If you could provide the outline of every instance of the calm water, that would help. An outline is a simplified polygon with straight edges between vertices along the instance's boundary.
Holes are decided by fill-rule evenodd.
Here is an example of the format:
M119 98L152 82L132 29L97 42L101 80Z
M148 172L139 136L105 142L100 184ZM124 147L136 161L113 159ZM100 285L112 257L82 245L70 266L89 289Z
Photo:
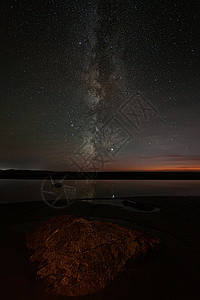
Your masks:
M183 195L185 196L189 195L196 196L200 196L200 182L197 180L192 181L168 180L164 181L142 180L133 181L131 180L126 181L114 180L116 181L109 180L107 181L63 181L64 186L71 186L76 188L77 194L76 198L102 198L107 197L111 198L114 197L147 196L155 195L158 196L165 195L179 196ZM42 200L42 193L44 190L48 190L51 185L50 181L45 182L40 180L0 180L0 203L32 201L38 201Z

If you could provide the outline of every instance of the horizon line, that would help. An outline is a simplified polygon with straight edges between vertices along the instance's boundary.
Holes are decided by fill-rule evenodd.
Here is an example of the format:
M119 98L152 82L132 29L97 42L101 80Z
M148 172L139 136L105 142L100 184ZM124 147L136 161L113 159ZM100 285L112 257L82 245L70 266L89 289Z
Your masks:
M82 172L91 173L109 173L107 172L117 173L128 172L126 173L135 172L200 172L200 167L196 167L186 168L182 167L184 168L173 168L147 169L134 169L132 170L128 169L122 170L124 169L114 170L102 170L98 171L94 170L59 170L41 169L16 169L12 168L4 169L0 169L0 171L25 171L44 172L53 172L57 173L61 172L61 173L65 172L84 173Z

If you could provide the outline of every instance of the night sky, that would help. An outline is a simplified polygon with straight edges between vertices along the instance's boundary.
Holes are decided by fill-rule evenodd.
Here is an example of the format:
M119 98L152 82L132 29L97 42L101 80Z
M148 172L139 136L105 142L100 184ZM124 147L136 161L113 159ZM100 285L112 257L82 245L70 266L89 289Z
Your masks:
M35 1L3 0L1 16L1 69L0 152L0 168L64 170L150 170L200 170L200 10L200 2L196 1L147 0L133 1L103 0Z

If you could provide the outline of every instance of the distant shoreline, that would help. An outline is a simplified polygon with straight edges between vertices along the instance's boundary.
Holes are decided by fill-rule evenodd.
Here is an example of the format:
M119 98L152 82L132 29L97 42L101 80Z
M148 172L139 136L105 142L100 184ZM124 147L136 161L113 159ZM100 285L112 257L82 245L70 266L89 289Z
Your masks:
M66 180L200 180L200 172L188 171L153 171L121 172L87 172L85 171L81 172L77 172L65 171L59 172L40 170L42 171L26 170L0 170L0 179L20 179L30 180L51 179L51 175L55 179L60 180L64 178L64 176Z

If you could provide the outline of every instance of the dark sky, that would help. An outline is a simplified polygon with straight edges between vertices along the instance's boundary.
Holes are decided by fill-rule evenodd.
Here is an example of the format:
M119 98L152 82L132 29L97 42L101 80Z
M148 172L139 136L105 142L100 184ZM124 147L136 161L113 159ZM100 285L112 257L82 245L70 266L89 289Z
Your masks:
M64 170L73 169L118 170L163 169L200 169L200 51L200 1L151 1L83 0L55 1L35 1L3 0L1 16L1 57L0 168L41 169Z

